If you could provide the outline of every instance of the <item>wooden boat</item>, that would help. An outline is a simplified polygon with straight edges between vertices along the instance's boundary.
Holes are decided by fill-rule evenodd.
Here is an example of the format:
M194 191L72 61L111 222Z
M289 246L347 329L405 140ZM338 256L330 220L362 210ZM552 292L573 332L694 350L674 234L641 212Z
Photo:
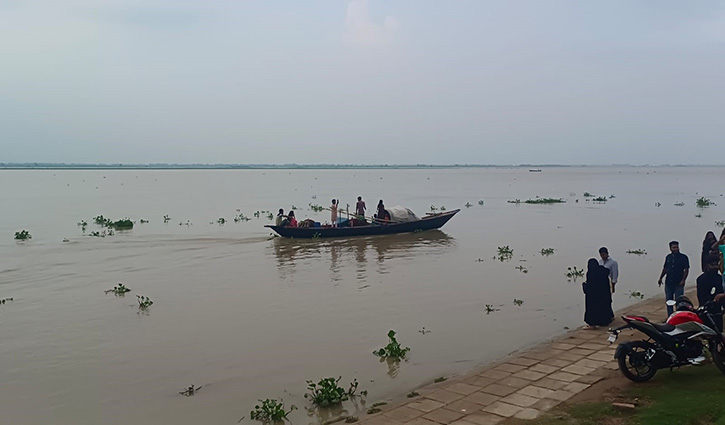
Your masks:
M457 209L451 211L434 214L430 214L425 217L418 220L406 222L393 222L387 223L375 222L370 224L350 227L285 227L270 225L264 226L273 230L281 236L291 238L319 238L365 236L404 233L437 229L441 227L457 213L461 210Z
M540 169L529 169L529 172L542 172L542 170Z

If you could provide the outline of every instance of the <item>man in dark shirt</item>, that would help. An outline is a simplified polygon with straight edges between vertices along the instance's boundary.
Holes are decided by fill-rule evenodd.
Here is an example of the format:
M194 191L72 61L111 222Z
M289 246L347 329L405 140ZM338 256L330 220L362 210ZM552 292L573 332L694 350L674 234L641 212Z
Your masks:
M717 295L723 293L722 282L722 278L719 272L719 256L707 256L704 261L705 270L697 279L697 294L699 306L702 306L708 302L714 300ZM713 314L713 318L718 328L721 333L723 329L722 314Z
M680 253L679 248L679 242L675 241L671 241L669 245L671 253L667 255L665 261L658 283L659 286L662 286L662 280L666 274L665 287L665 301L670 300L675 300L684 294L684 290L686 279L689 273L690 266L688 257L684 254ZM668 317L673 313L673 307L667 306Z

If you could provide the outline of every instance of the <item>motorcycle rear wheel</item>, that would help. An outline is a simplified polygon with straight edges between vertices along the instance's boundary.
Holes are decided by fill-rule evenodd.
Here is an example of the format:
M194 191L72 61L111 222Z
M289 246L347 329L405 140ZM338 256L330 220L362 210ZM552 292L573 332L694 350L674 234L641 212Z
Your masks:
M725 374L725 344L721 342L710 342L709 349L716 367L721 371L721 373Z
M651 345L643 341L635 341L628 344L626 348L621 351L617 359L620 370L625 377L635 382L645 382L653 378L658 369L646 358L647 350L651 348Z

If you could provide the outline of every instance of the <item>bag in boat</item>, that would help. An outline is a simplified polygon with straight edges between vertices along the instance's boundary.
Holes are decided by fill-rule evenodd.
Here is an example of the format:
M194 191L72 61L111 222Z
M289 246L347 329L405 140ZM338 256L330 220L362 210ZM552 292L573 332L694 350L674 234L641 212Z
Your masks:
M420 219L409 209L401 206L394 206L386 208L391 217L391 221L396 222L407 222L416 221Z

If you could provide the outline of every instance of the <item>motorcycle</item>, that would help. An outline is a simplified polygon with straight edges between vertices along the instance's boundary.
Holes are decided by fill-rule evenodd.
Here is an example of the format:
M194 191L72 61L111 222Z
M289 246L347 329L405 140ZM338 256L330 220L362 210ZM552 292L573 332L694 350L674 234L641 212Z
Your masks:
M719 332L713 316L719 314L722 309L719 303L709 302L695 310L688 298L687 302L676 303L673 299L666 302L671 306L678 304L678 310L668 318L668 322L661 324L651 322L644 316L621 316L626 324L616 329L610 329L609 343L614 343L623 329L635 329L646 334L647 340L628 341L618 345L614 356L623 375L634 382L644 382L652 379L659 369L672 368L688 365L697 365L705 361L704 348L707 347L714 363L721 372L725 375L725 336Z

